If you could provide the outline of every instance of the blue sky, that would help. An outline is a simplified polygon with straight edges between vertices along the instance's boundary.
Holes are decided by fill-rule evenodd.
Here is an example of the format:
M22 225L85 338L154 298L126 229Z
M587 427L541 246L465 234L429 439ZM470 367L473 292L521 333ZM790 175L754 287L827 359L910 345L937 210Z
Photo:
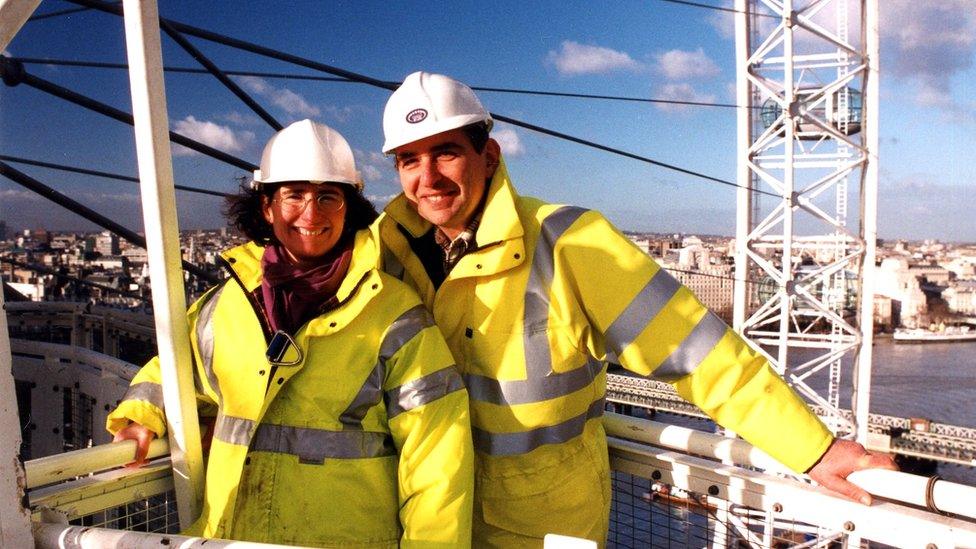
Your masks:
M160 0L161 16L384 80L399 80L414 70L440 71L477 86L734 103L734 53L731 16L720 12L653 0L613 2L595 10L593 2L554 1L548 2L183 2ZM933 238L976 241L976 216L972 215L976 185L976 17L970 0L910 1L882 1L882 58L879 232L883 238ZM734 235L735 197L734 189L499 123L494 135L502 144L512 174L521 192L557 202L570 202L603 211L623 229ZM662 105L480 92L484 104L497 113L728 180L735 178L735 109ZM132 129L24 86L0 88L0 153L130 175L136 174ZM391 163L380 154L382 109L388 92L360 84L252 78L237 81L283 123L309 117L336 127L352 143L370 194L380 206L399 189ZM210 76L169 73L166 80L169 118L174 129L255 163L272 130ZM125 63L121 18L93 11L28 22L6 51L16 57ZM19 169L129 227L141 229L138 190L135 185L16 164ZM129 112L131 106L125 71L28 64L31 73ZM0 178L0 218L13 228L92 229L90 224ZM177 183L232 193L240 170L202 156L177 150L174 162ZM191 41L223 69L315 74L311 71L190 37ZM220 225L218 198L177 192L181 229ZM164 36L164 62L170 66L198 67L190 57ZM38 14L74 7L67 2L44 0Z

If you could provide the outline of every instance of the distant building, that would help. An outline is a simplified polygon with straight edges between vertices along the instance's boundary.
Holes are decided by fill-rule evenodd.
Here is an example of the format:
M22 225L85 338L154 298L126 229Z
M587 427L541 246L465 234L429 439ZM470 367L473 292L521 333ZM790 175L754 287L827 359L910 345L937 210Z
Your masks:
M52 236L50 232L42 228L40 228L34 231L32 238L38 245L45 246L49 246L51 242Z
M941 286L948 286L950 279L950 271L940 265L932 264L916 264L909 267L910 272L914 276L923 278L930 284Z
M34 283L23 283L13 282L7 283L11 288L32 301L43 301L46 294L44 284L39 281Z
M650 240L646 236L640 235L628 235L628 238L640 249L647 255L651 255L650 248Z
M895 326L893 322L892 311L892 307L893 303L891 298L883 295L874 295L873 318L873 322L875 327L884 331L889 332L893 330Z
M942 292L942 296L951 311L962 314L969 315L976 315L976 282L970 281L963 283L958 283Z
M133 246L122 251L122 257L126 258L131 266L141 265L148 262L148 258L147 249Z
M122 256L112 256L104 255L96 259L91 260L89 263L92 267L99 267L105 270L125 270L128 266L128 260Z
M105 231L95 237L95 250L104 256L116 256L120 254L119 240L117 236L109 231Z
M955 274L957 279L976 279L976 257L970 256L963 256L955 258L950 261L940 263L940 266Z
M917 271L913 271L905 257L890 257L883 260L877 271L877 278L876 293L892 299L892 322L895 326L902 325L912 327L917 326L921 316L927 312L927 298L921 288L921 284L917 276Z

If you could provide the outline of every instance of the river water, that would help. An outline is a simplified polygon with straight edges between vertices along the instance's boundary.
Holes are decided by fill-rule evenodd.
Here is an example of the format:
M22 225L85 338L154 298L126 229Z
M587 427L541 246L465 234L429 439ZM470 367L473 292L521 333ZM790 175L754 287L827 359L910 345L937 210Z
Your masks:
M873 350L870 409L872 413L901 417L922 417L938 423L976 428L976 342L913 344L896 343L889 337L875 338ZM953 465L940 465L938 473L946 479L976 485L976 468ZM844 360L842 375L841 408L850 408L852 369L853 360ZM810 383L821 395L826 394L827 378L826 371L813 378ZM790 358L790 364L802 363L806 356L801 352Z
M889 337L874 339L870 409L872 413L903 417L924 417L935 422L976 428L976 342L916 344L897 344ZM842 371L841 407L849 408L852 384L853 360L845 359ZM825 371L813 377L809 383L822 395L826 392L827 376ZM794 352L789 362L796 365L813 356L802 352Z

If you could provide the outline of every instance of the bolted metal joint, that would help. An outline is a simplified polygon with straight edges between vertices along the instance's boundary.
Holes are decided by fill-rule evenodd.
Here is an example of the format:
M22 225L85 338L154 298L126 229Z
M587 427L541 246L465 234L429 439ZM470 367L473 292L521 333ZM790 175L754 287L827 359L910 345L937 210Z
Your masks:
M797 15L796 11L790 11L789 13L785 13L783 16L784 25L788 28L793 28L797 23Z
M14 87L22 83L26 74L23 63L18 60L10 58L6 56L0 56L0 74L4 83L10 87Z

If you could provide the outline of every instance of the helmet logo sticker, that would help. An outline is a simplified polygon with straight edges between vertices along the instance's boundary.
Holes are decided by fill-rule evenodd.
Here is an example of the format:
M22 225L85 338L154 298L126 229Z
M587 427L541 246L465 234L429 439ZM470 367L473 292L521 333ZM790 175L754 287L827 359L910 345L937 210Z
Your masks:
M421 122L426 119L428 115L428 111L422 108L418 108L409 112L406 116L406 121L411 124L415 124Z

